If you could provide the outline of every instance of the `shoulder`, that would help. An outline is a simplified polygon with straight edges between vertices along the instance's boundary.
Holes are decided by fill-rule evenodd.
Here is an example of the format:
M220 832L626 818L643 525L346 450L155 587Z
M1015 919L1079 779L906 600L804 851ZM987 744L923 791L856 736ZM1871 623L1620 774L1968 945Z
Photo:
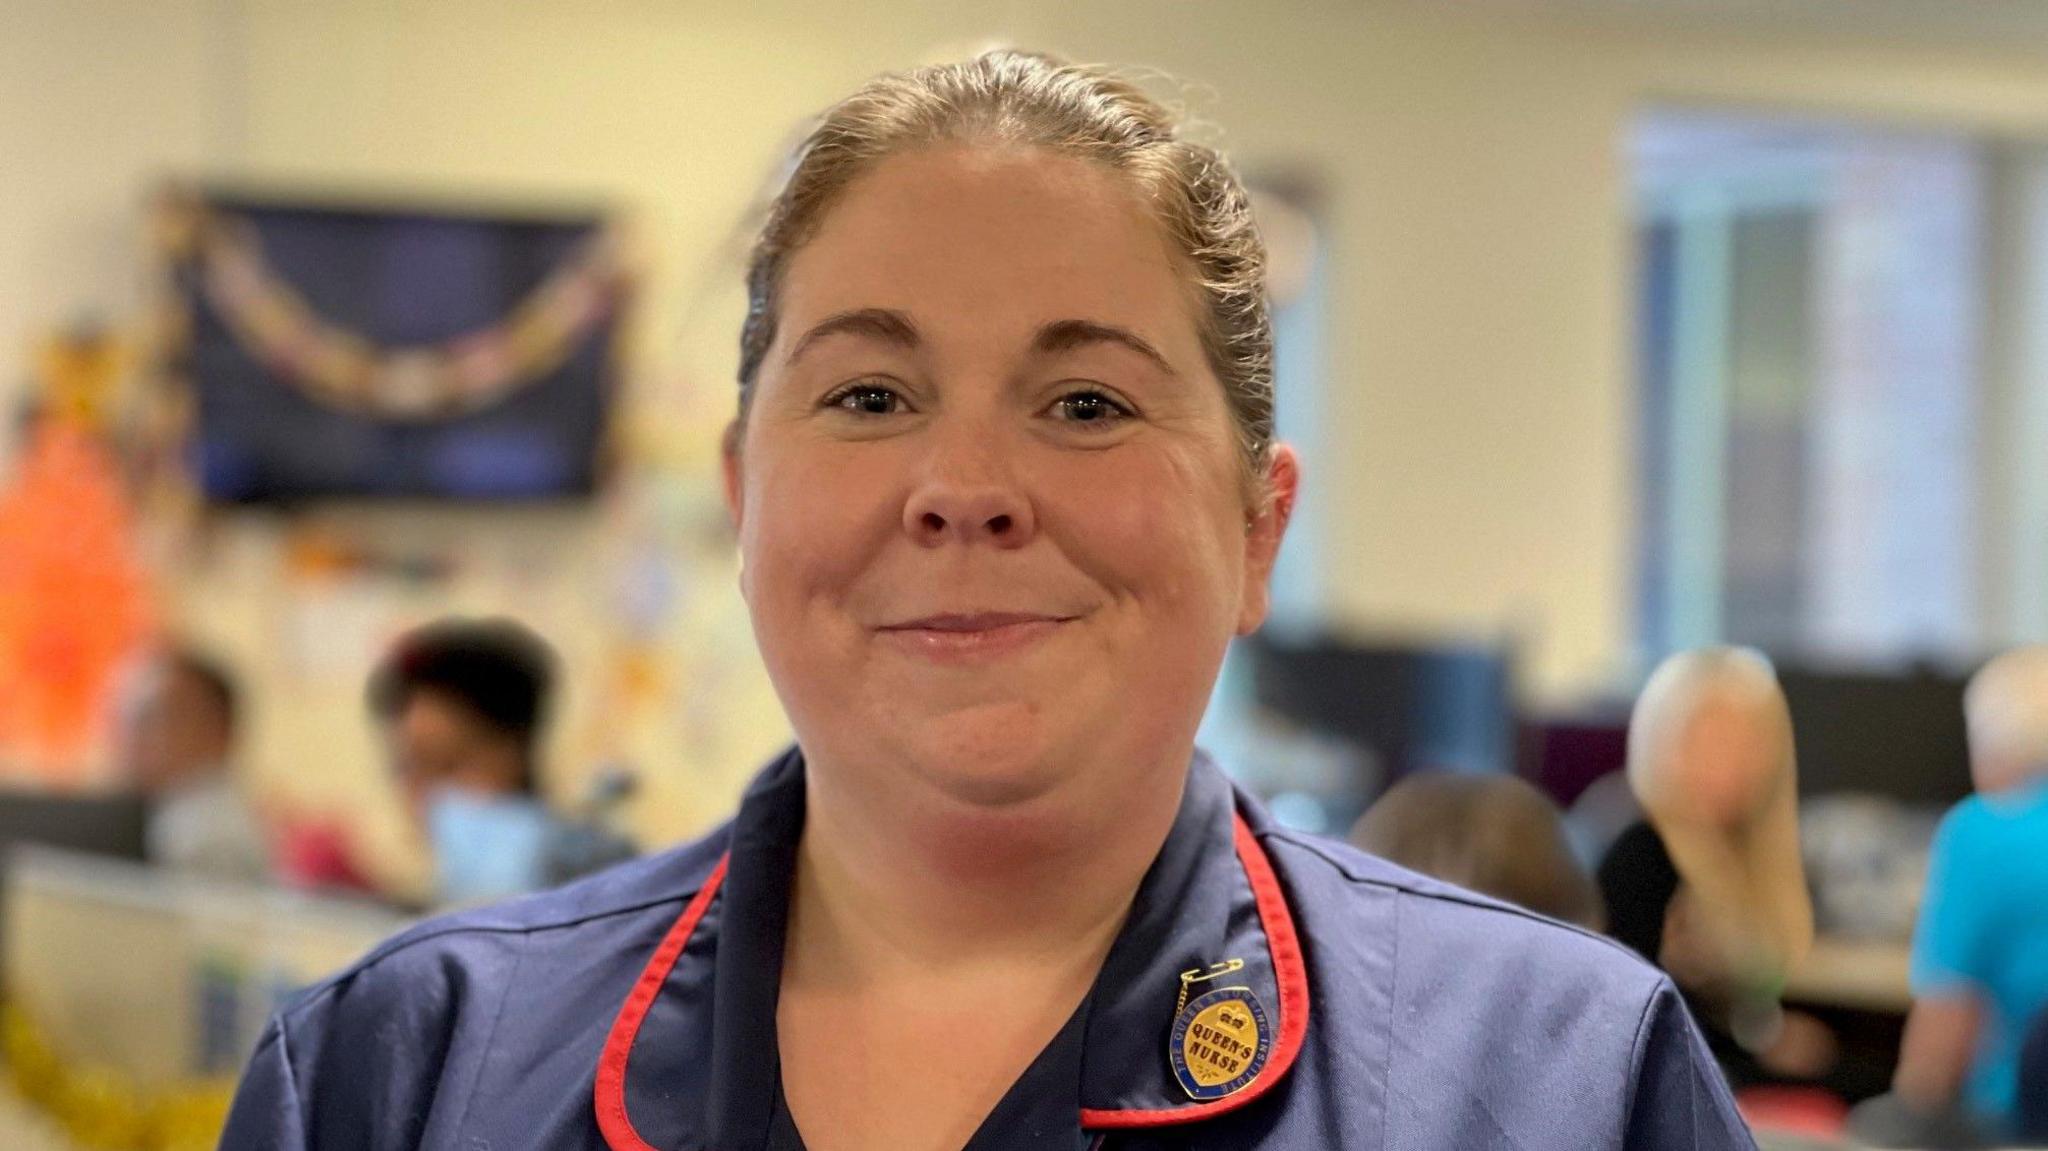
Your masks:
M351 966L300 994L280 1015L283 1029L329 1022L337 1012L389 1019L451 1012L503 989L528 951L570 949L585 956L592 969L637 963L645 958L644 939L665 929L680 909L704 884L725 852L728 833L723 828L691 844L616 866L560 888L426 920L380 944Z
M2012 793L1997 795L1973 794L1954 805L1942 819L1938 838L1952 838L1960 834L2008 834L2029 836L2038 835L2041 827L2048 826L2048 782Z
M1386 1054L1389 1130L1434 1132L1453 1114L1472 1129L1461 1145L1490 1143L1506 1133L1551 1129L1567 1111L1576 1130L1613 1132L1611 1146L1634 1148L1750 1148L1725 1086L1670 979L1627 948L1595 933L1414 873L1336 841L1271 828L1258 834L1288 888L1316 993L1344 1010L1316 1013L1327 1044Z
M1934 866L1941 872L1950 872L1960 867L1972 866L1991 840L1999 838L2007 820L2000 819L2000 812L1982 795L1970 795L1949 808L1938 823L1930 848Z
M1288 885L1300 931L1326 994L1383 996L1397 1041L1402 1033L1479 1036L1486 1045L1548 1042L1551 1036L1574 1036L1571 1059L1583 1070L1596 1066L1622 1074L1637 1059L1647 1021L1672 994L1670 979L1623 945L1598 934L1411 872L1345 844L1282 830L1269 830L1260 837ZM1431 1048L1455 1064L1476 1057L1477 1051L1453 1051L1457 1044L1433 1040Z
M1600 869L1605 872L1611 867L1626 869L1645 867L1668 871L1672 867L1668 849L1655 827L1646 819L1639 819L1625 828L1609 845L1600 862Z
M1632 951L1603 935L1545 917L1511 904L1415 873L1341 842L1279 829L1260 832L1261 841L1292 884L1304 917L1338 926L1366 927L1395 934L1402 949L1414 953L1459 952L1480 961L1513 959L1515 967L1565 980L1590 979L1623 986L1641 1003L1656 991L1665 978Z
M1957 802L1944 813L1940 822L1940 829L1945 832L1989 819L1993 812L1982 794L1972 794Z
M612 1018L642 966L723 857L728 833L723 829L694 844L625 864L553 891L422 922L380 945L350 967L304 992L271 1020L242 1080L222 1148L297 1147L310 1131L349 1131L367 1148L441 1146L466 1116L479 1091L505 1091L484 1078L497 1050L546 1051L571 1066L594 1067Z

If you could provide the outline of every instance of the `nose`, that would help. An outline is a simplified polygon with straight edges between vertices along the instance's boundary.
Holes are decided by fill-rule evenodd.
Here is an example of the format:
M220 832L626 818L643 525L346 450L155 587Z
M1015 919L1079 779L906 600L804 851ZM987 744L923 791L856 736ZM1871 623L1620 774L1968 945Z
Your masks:
M999 432L985 431L951 435L934 446L923 473L903 506L903 527L910 538L921 546L936 547L951 543L983 543L1005 548L1021 547L1035 535L1036 525L1032 502L1005 462Z

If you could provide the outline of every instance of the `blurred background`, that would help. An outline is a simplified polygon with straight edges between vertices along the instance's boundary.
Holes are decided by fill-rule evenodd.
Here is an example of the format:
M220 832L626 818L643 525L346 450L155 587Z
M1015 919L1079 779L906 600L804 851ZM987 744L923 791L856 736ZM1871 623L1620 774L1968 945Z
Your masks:
M272 1004L423 909L545 881L708 829L789 734L754 653L717 486L752 224L804 117L874 73L1011 43L1148 69L1151 87L1191 112L1254 185L1274 261L1281 433L1304 451L1307 483L1265 635L1233 653L1202 738L1294 825L1341 835L1385 788L1421 770L1520 776L1571 813L1579 855L1598 859L1636 690L1661 657L1703 644L1748 644L1771 655L1797 727L1803 842L1821 942L1791 988L1840 1044L1832 1096L1850 1104L1887 1086L1907 1003L1906 955L1936 818L1972 790L1961 703L1964 680L1993 651L2048 637L2048 66L2048 6L2021 0L1315 0L1228 3L541 3L0 0L0 842L20 844L6 889L7 1048L24 1119L54 1146L208 1146L221 1087ZM457 635L454 666L413 629L443 618L515 620L546 645L523 713L478 704L526 640ZM456 875L461 844L533 832L557 864L514 875ZM507 768L470 807L437 806L440 784L503 751ZM184 839L253 846L237 864L165 846Z

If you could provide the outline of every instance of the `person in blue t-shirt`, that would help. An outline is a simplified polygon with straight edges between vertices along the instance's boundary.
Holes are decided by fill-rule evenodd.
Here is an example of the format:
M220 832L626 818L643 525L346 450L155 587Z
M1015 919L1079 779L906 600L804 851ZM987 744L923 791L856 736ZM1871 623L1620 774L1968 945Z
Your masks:
M1961 1105L1995 1126L2010 1126L2020 1102L2019 1055L2029 1029L2048 1011L2048 644L2014 650L1989 662L1972 681L1965 698L1975 795L1958 804L1943 820L1934 842L1926 893L1913 945L1912 982L1915 998L1893 1087L1903 1102L1925 1113Z

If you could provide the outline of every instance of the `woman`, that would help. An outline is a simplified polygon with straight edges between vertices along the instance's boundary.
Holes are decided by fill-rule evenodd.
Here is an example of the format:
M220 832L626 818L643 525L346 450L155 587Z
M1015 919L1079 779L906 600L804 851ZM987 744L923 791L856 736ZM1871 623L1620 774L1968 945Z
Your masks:
M1275 827L1191 746L1228 639L1257 627L1297 482L1294 456L1273 441L1262 249L1240 184L1213 151L1179 140L1172 117L1123 81L1040 56L998 53L874 82L826 114L804 145L756 247L726 479L756 636L799 743L752 785L733 824L697 844L540 898L439 922L406 934L283 1012L254 1058L225 1147L871 1149L1748 1147L1748 1141L1669 983L1610 944Z
M1663 661L1647 682L1630 717L1628 782L1686 887L1680 898L1692 905L1704 943L1722 965L1737 966L1763 980L1780 982L1810 948L1814 928L1798 838L1798 791L1791 712L1768 658L1750 648L1712 647L1678 653Z
M1631 715L1627 779L1646 817L1623 832L1605 854L1598 872L1611 934L1675 977L1725 1072L1738 1088L1784 1079L1812 1080L1824 1074L1833 1059L1833 1039L1814 1018L1782 1011L1779 994L1813 942L1813 914L1800 853L1796 762L1790 710L1768 658L1748 648L1710 647L1674 654L1648 680Z

